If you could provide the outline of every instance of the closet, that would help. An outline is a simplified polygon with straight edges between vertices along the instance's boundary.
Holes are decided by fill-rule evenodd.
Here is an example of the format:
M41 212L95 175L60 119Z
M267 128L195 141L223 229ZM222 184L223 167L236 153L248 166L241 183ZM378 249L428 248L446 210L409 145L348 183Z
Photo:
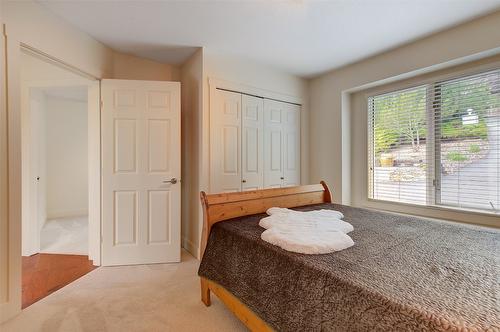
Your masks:
M236 92L217 89L210 113L210 192L226 192L300 185L300 105L258 97Z

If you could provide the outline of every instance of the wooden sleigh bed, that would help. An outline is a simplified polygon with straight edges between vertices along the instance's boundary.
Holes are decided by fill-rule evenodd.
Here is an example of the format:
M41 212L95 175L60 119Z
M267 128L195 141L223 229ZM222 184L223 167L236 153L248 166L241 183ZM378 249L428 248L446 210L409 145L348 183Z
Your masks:
M201 247L202 260L198 274L201 280L201 299L206 306L210 306L210 296L212 292L252 331L370 331L374 330L395 331L463 331L500 330L500 312L495 297L500 291L497 279L500 268L500 230L443 223L426 219L334 204L328 186L322 182L314 185L208 195L201 191L204 220ZM356 245L340 252L321 255L306 255L288 252L261 240L260 235L263 230L258 223L268 209L275 206L307 211L322 209L340 210L355 229L350 234Z
M332 202L331 192L325 182L321 180L321 184L308 185L295 187L268 189L263 190L207 195L203 190L200 194L203 211L203 225L200 257L203 257L211 230L216 223L238 217L253 215L266 212L269 208L278 206L288 208ZM201 299L206 306L210 306L210 292L214 293L251 331L274 331L270 326L237 298L221 286L214 282L201 276Z

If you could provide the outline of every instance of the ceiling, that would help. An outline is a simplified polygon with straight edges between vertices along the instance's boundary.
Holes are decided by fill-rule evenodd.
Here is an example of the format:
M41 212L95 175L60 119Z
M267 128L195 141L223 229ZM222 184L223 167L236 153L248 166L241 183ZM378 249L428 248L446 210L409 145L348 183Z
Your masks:
M268 65L299 76L311 77L332 69L354 62L465 21L500 9L500 0L343 0L321 1L294 0L282 1L170 1L68 1L38 0L48 9L113 49L166 63L179 64L191 55L195 47L205 47L209 53L240 57Z

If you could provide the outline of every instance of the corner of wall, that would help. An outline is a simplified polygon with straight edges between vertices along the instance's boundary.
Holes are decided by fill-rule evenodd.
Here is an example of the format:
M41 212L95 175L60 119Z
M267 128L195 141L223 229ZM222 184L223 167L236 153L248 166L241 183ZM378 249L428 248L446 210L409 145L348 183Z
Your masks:
M199 248L198 242L194 242L188 238L186 237L182 237L182 247L187 251L194 257L199 260L200 259Z
M6 80L5 43L5 38L3 28L3 1L0 1L0 28L1 32L0 41L0 309L8 300L8 288L9 270L8 243L9 239L8 234L8 185L7 162L8 158L7 153L7 124L6 101L6 88L5 84ZM0 315L0 324L3 319Z
M341 197L340 199L343 205L351 205L351 96L349 92L343 91L341 98L341 126L342 130L341 161L342 170Z
M180 67L181 95L182 101L181 105L182 129L181 146L182 144L182 173L181 177L182 193L181 222L182 246L195 257L199 256L200 223L201 219L198 207L199 205L200 178L201 160L201 145L202 139L201 126L203 106L202 102L203 98L203 55L201 47Z
M111 78L118 79L141 80L172 81L180 81L181 73L181 66L157 62L155 61L129 54L119 52L113 50Z

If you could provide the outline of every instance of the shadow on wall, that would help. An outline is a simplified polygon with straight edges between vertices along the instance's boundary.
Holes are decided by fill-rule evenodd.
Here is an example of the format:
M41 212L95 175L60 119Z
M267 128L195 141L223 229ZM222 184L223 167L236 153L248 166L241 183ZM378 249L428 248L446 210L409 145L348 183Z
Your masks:
M140 58L147 59L158 62L164 64L168 64L172 65L179 66L183 64L200 49L200 47L180 46L169 46L157 44L131 43L125 43L124 48L134 49L141 50L140 52L130 54Z

